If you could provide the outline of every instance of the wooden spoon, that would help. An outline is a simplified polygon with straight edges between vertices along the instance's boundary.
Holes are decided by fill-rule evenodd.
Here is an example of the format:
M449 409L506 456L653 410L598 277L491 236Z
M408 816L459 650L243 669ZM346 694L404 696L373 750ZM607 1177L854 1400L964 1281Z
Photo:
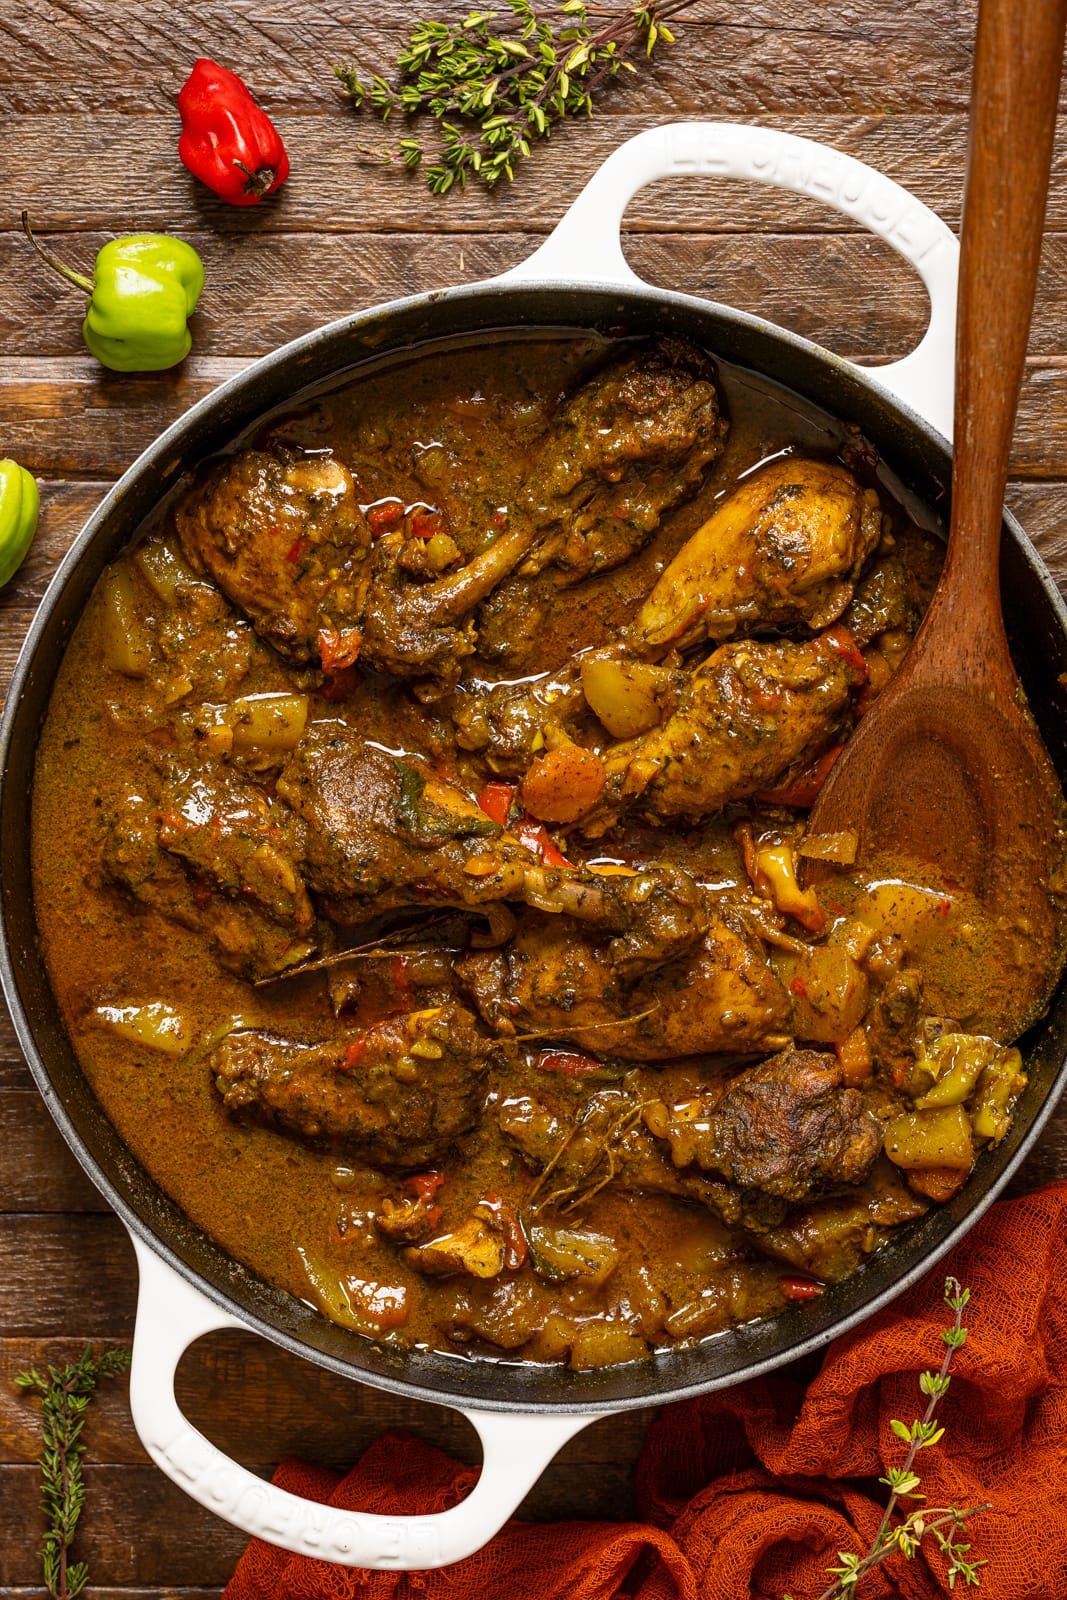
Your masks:
M1038 266L1061 70L1067 0L981 0L972 87L969 159L962 226L950 536L946 561L931 607L901 668L864 717L825 784L810 820L809 834L855 833L859 874L867 880L924 882L933 871L955 914L945 930L951 958L924 990L924 1006L1004 1041L1014 1037L1044 1011L1064 960L1066 941L1063 793L1028 709L1011 660L1002 618L998 564L1004 490ZM822 883L831 869L819 862L807 876Z

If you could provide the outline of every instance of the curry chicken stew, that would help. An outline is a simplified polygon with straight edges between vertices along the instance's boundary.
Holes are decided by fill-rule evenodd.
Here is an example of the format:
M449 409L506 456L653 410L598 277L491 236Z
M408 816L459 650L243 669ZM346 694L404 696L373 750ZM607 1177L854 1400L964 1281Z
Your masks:
M1019 1053L954 1006L960 961L981 959L982 931L972 906L905 870L866 881L850 870L854 837L805 837L806 813L848 733L900 662L936 583L941 545L910 516L865 441L684 341L533 335L418 355L321 395L205 469L155 528L104 573L64 659L39 751L33 802L37 915L52 982L83 1069L123 1139L186 1213L246 1265L374 1340L587 1368L628 1362L819 1295L910 1221L960 1188L982 1146L1004 1136L1023 1080ZM803 888L805 856L838 864L819 891Z

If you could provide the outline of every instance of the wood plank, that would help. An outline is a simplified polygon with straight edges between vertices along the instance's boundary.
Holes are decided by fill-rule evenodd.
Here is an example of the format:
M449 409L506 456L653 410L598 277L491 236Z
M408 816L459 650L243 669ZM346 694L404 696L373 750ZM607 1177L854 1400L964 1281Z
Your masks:
M0 373L0 409L11 424L5 428L5 449L29 469L47 475L67 473L93 477L118 476L165 427L248 362L239 358L190 356L178 369L154 374L120 374L104 370L87 355L54 359L11 358Z
M481 281L523 260L531 241L509 235L364 233L347 237L342 249L331 234L224 236L200 229L185 234L205 260L208 289L193 322L196 356L258 356L335 319L394 298ZM893 359L912 349L927 326L927 299L917 274L887 243L866 234L767 233L753 238L715 233L680 239L671 233L628 233L625 250L633 268L650 284L724 303L790 329L852 360ZM26 243L19 234L0 232L0 279L8 286L0 312L0 342L32 347L35 356L83 356L80 300L71 299L57 280L26 271ZM1030 344L1030 356L1057 356L1067 313L1067 234L1046 235ZM107 235L93 232L79 237L70 246L72 259L87 271ZM121 398L125 390L112 387L112 398Z
M40 1457L40 1402L15 1388L16 1375L33 1367L44 1374L49 1365L59 1368L81 1360L89 1341L72 1338L25 1337L0 1339L0 1455L5 1464L31 1465ZM146 1466L150 1460L132 1430L126 1377L103 1381L94 1396L85 1434L88 1462ZM95 1348L129 1348L129 1341L106 1338L92 1341Z
M197 355L261 355L313 328L391 298L479 281L521 260L531 241L498 234L351 235L340 249L336 236L322 233L233 237L199 229L185 235L204 258L208 287L193 324ZM753 239L712 233L691 239L660 233L629 233L626 251L635 270L651 284L703 296L751 311L852 358L904 355L918 340L926 326L927 300L918 275L882 240L859 234L766 234ZM82 356L81 303L68 296L59 280L25 271L27 245L20 235L0 232L0 278L10 285L0 312L0 342L31 347L36 356ZM1031 346L1032 354L1056 354L1067 305L1067 238L1048 237ZM93 232L68 241L71 258L87 269L107 236Z
M83 1343L98 1339L128 1340L133 1330L137 1277L133 1250L124 1226L112 1215L48 1215L0 1214L0 1323L6 1337L71 1337Z
M336 1470L346 1470L375 1439L389 1429L405 1429L468 1464L480 1461L480 1444L472 1427L457 1410L426 1401L406 1399L330 1373L251 1334L225 1332L197 1342L181 1363L176 1391L185 1415L225 1450L253 1470L266 1471L288 1454ZM69 1338L41 1340L23 1338L0 1340L0 1436L4 1461L27 1464L39 1454L38 1407L12 1388L14 1375L29 1366L62 1365L80 1359L85 1345ZM131 1431L125 1382L104 1383L94 1398L87 1436L89 1460L98 1464L141 1465L149 1459ZM621 1444L636 1454L654 1411L648 1408L603 1419L570 1440L560 1460L600 1471L617 1458Z
M219 1587L217 1583L208 1587L167 1584L163 1587L145 1588L139 1585L119 1588L94 1583L87 1592L95 1600L219 1600ZM2 1600L41 1600L44 1591L39 1583L32 1586L22 1586L6 1585L2 1592Z
M5 1001L0 996L0 1089L33 1089L33 1080L18 1044Z
M246 1535L202 1509L154 1467L88 1466L85 1471L86 1508L78 1535L77 1554L88 1563L94 1580L113 1587L165 1585L179 1572L183 1583L199 1586L224 1583L248 1540ZM39 1583L40 1566L37 1552L44 1525L39 1508L38 1472L34 1466L11 1466L4 1471L4 1493L0 1500L0 1586Z
M197 356L258 355L341 316L401 296L483 279L519 262L529 251L530 241L497 234L425 234L407 237L381 232L351 234L342 242L331 233L226 235L197 223L182 234L203 257L208 286L192 326ZM0 309L0 340L9 348L32 349L35 355L82 355L83 298L69 293L59 278L27 269L29 246L19 233L0 233L0 278L9 286ZM103 232L61 236L56 246L87 271L108 236Z
M85 1174L61 1136L36 1089L0 1089L0 1147L6 1154L0 1169L0 1212L89 1213L108 1212L107 1203Z
M1008 484L1007 503L1040 553L1061 590L1067 592L1067 484L1060 482L1026 482L1016 481Z
M184 1585L224 1584L248 1540L246 1535L200 1507L154 1467L87 1466L85 1471L87 1509L78 1538L77 1553L88 1562L95 1581L118 1588L170 1583L178 1572ZM0 1504L0 1584L31 1584L39 1571L36 1550L41 1530L36 1469L14 1466L5 1469L5 1494ZM552 1470L552 1488L535 1489L518 1510L523 1519L548 1522L583 1515L593 1476L585 1465L560 1462ZM618 1460L606 1463L597 1478L602 1501L619 1519L634 1515L630 1469Z
M423 180L382 163L380 131L333 103L320 115L293 114L285 129L299 172L267 205L235 209L210 194L179 164L175 152L176 121L171 111L125 116L100 110L75 117L56 112L17 119L6 131L4 155L10 227L27 195L32 203L32 220L39 231L100 230L111 234L151 229L180 234L206 224L225 233L362 232L386 219L397 234L471 231L539 235L551 227L604 159L623 141L670 117L629 112L564 125L532 156L513 185L490 193L473 186L442 199L430 194ZM959 220L967 121L960 113L857 114L827 111L824 98L820 110L757 117L759 123L823 142L859 158L898 181L957 228ZM841 231L840 217L824 205L755 183L690 177L655 183L636 197L627 214L627 226L641 231L718 232ZM1067 122L1061 119L1051 182L1046 227L1057 233L1067 228ZM100 160L100 151L121 151L121 159ZM703 116L713 104L700 98Z
M130 8L120 33L111 27L107 0L82 0L75 6L28 0L5 25L10 68L0 95L0 113L46 113L59 107L76 116L87 109L112 108L127 114L153 111L173 98L191 63L188 33L195 33L196 49L245 72L264 104L282 125L292 111L312 113L329 101L333 62L357 58L364 70L388 71L413 22L411 5L392 0L356 17L348 0L335 0L316 8L315 28L308 28L298 7L202 0L189 10L185 27L176 31L163 7ZM818 7L812 0L790 6L787 16L771 5L732 7L705 0L676 21L677 45L659 50L637 85L622 81L604 105L695 113L711 105L719 116L748 116L823 102L861 111L905 111L920 106L965 110L969 79L974 0L947 9L929 0L910 0L890 10L874 0ZM459 20L471 10L471 0L442 0L433 7L434 17Z

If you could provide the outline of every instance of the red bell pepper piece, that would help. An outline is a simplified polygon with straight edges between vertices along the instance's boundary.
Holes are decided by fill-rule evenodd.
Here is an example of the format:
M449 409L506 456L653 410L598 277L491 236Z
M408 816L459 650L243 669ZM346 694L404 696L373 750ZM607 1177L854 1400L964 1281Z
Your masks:
M524 814L510 821L515 794L515 786L500 782L493 782L486 785L477 797L479 808L502 827L509 827L524 847L537 856L548 867L567 867L571 865L553 842L544 824Z
M394 528L403 520L405 508L402 502L395 498L385 498L366 507L366 516L372 539Z
M478 1205L492 1215L504 1240L504 1265L507 1270L518 1270L525 1262L528 1252L527 1241L520 1222L512 1208L495 1191L488 1191Z
M516 821L513 831L524 846L538 857L546 866L570 868L571 864L553 842L544 824L524 815Z
M866 684L870 675L870 669L850 631L843 624L836 624L823 632L814 642L817 648L827 648L844 659L852 670L853 682L858 685Z
M406 974L405 958L401 955L397 955L390 964L390 976L392 984L400 1000L405 1003L411 1000L413 991Z
M178 155L188 170L228 203L240 206L257 205L264 196L277 190L286 180L291 166L283 143L268 115L260 108L239 76L207 58L198 59L177 98L182 124Z
M760 791L755 797L759 801L808 809L813 806L831 769L845 747L842 742L833 745L821 755L788 784L773 789Z
M427 1204L433 1201L438 1189L445 1183L444 1175L433 1170L427 1172L414 1174L404 1179L402 1186L419 1200Z
M416 538L428 540L438 534L448 532L446 520L438 510L422 505L416 505L412 511L410 521L411 534Z
M544 1050L539 1055L535 1064L539 1070L559 1072L576 1077L602 1070L603 1064L598 1058L584 1053L558 1050Z
M478 806L488 817L502 827L506 827L515 794L515 786L501 782L491 782L484 787L477 797Z
M814 1280L799 1278L784 1277L779 1280L778 1287L783 1297L788 1300L799 1301L809 1300L821 1296L824 1291L824 1285Z
M367 1041L365 1035L357 1035L346 1046L340 1065L341 1070L351 1071L361 1063L367 1054Z
M358 658L362 643L362 635L359 629L353 628L334 629L326 628L320 630L318 638L320 658L323 671L329 674L352 666Z

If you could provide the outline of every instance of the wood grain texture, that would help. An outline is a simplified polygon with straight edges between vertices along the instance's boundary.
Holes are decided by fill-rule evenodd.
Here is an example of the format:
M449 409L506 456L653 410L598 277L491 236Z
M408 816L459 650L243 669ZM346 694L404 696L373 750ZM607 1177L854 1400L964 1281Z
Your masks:
M206 1587L168 1584L161 1587L146 1588L139 1584L119 1588L94 1583L88 1592L93 1600L219 1600L219 1584ZM43 1590L38 1582L32 1585L8 1584L0 1591L4 1600L41 1600Z
M108 1583L119 1588L133 1584L165 1587L178 1571L191 1584L222 1586L248 1540L238 1529L209 1516L153 1466L93 1466L85 1467L86 1509L79 1532L78 1549L83 1560ZM36 1467L13 1465L4 1470L4 1493L0 1501L0 1584L31 1586L41 1571L36 1553L44 1526L39 1509L39 1487Z
M87 1509L77 1547L84 1558L114 1586L155 1584L165 1589L177 1570L186 1584L223 1586L247 1540L236 1528L208 1515L153 1466L89 1466L85 1470ZM521 1519L548 1522L594 1514L609 1505L616 1521L634 1516L630 1469L618 1459L597 1464L556 1462L554 1487L535 1490L519 1509ZM30 1585L39 1570L35 1550L41 1527L36 1469L14 1465L5 1469L5 1495L0 1507L0 1583ZM598 1485L599 1493L590 1495L590 1484Z
M338 103L321 115L296 114L286 121L286 141L301 181L290 180L268 207L232 208L210 194L174 159L178 127L173 114L121 115L90 111L78 116L53 112L19 118L17 142L4 141L0 181L13 202L4 213L14 227L24 205L40 232L184 231L200 225L243 236L300 232L361 233L387 219L396 234L485 232L536 235L546 233L617 144L672 115L627 112L563 125L533 154L515 184L489 193L472 185L439 201L420 178L382 164L380 132ZM967 119L961 114L842 113L822 110L744 118L829 144L880 169L958 226ZM626 214L630 228L687 234L797 231L858 232L860 228L821 204L754 183L699 177L657 182L637 196ZM1054 233L1067 227L1067 172L1061 123L1047 225ZM122 161L100 161L101 150L122 148ZM721 117L720 109L702 99L702 116Z
M336 99L330 65L355 51L364 69L386 64L418 15L464 16L471 0L380 0L372 8L338 0L194 0L179 10L160 0L22 0L0 16L0 352L0 454L20 457L42 478L43 520L28 562L0 596L0 694L4 694L24 630L56 566L105 489L168 422L252 357L333 318L399 295L477 281L523 260L620 140L671 117L752 120L827 141L881 168L958 226L975 0L792 0L698 0L670 48L635 80L614 85L593 123L563 129L529 162L513 188L490 196L475 188L442 203L359 149L382 146L383 130ZM136 1289L132 1248L50 1122L0 1007L0 1596L40 1596L34 1416L10 1385L21 1366L77 1358L87 1340L129 1341ZM626 250L634 268L653 283L708 296L770 318L857 360L888 360L911 347L925 323L925 297L909 268L886 247L821 205L750 184L688 179L659 183L638 196L626 214ZM260 1473L289 1451L342 1468L381 1430L400 1426L473 1461L477 1443L456 1413L350 1385L249 1336L225 1333L188 1352L178 1378L181 1399L195 1423ZM245 1539L198 1507L150 1466L132 1430L123 1385L106 1386L93 1408L89 1436L89 1502L82 1543L99 1600L215 1600ZM131 378L101 372L82 350L80 296L39 272L15 226L24 204L56 248L84 267L107 236L150 228L182 234L202 252L209 274L191 358L177 373ZM1060 127L1009 499L1063 585L1067 572L1067 120ZM293 178L268 206L228 209L196 184L177 162L174 93L198 53L241 69L278 120L293 157ZM525 1507L530 1516L627 1515L646 1413L609 1417L571 1442ZM1012 1186L1016 1193L1067 1173L1067 1107L1062 1108Z
M471 1425L454 1409L421 1401L413 1402L331 1374L248 1333L217 1333L193 1346L181 1363L175 1391L190 1420L250 1469L265 1473L287 1453L341 1471L387 1429L405 1429L470 1465L481 1461L480 1443ZM14 1374L31 1364L62 1365L80 1358L85 1345L69 1338L42 1340L0 1338L0 1426L13 1462L32 1464L39 1452L37 1404L11 1388ZM129 1429L125 1381L102 1384L93 1403L87 1459L101 1465L147 1466L149 1457ZM571 1439L559 1459L576 1471L582 1464L601 1473L617 1462L620 1442L636 1452L653 1412L643 1409L600 1421Z
M199 227L184 234L202 256L210 290L194 320L197 355L261 355L317 326L391 298L475 282L523 259L534 241L499 234L397 235L377 232L342 241L330 234L224 236ZM871 235L767 234L755 239L713 233L692 240L662 233L630 233L625 244L632 267L651 284L727 303L766 317L850 357L905 355L925 330L926 293L913 269L883 241ZM38 356L81 356L82 299L51 274L31 270L30 246L20 234L0 233L0 277L11 285L0 307L0 345L28 338ZM1067 308L1067 240L1050 235L1032 353L1053 354ZM107 235L96 232L63 237L57 247L87 270Z
M107 1204L73 1157L35 1088L0 1089L0 1147L7 1155L0 1169L0 1213L58 1213L107 1212Z
M77 0L60 6L32 0L7 24L10 78L0 91L0 113L40 114L58 106L78 112L91 108L134 114L169 109L194 55L207 54L230 64L244 61L261 100L280 121L293 112L320 113L329 107L334 62L357 59L362 69L387 71L411 26L412 8L402 0L361 9L339 0L316 8L315 26L308 28L300 6L200 0L184 9L180 32L155 8L132 9L116 39L108 0ZM897 112L927 107L965 111L974 9L969 0L953 9L932 0L891 10L871 0L825 6L811 0L788 7L723 5L714 0L701 0L676 23L681 48L661 50L639 84L621 83L609 104L688 114L714 106L718 115L753 117L763 111L805 107L820 99L840 108ZM466 0L446 0L432 8L434 17L459 19L471 9ZM691 70L696 55L702 60L699 78Z

